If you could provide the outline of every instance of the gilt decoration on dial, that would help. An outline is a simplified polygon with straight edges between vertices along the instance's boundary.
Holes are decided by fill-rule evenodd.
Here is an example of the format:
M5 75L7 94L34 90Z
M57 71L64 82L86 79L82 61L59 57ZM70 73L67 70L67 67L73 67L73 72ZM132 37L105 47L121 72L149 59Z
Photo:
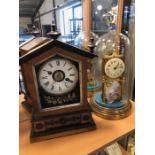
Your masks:
M56 57L48 61L42 65L39 71L39 81L40 85L47 93L55 95L60 95L65 94L71 91L76 85L78 81L78 72L76 67L72 62L67 59L59 57Z

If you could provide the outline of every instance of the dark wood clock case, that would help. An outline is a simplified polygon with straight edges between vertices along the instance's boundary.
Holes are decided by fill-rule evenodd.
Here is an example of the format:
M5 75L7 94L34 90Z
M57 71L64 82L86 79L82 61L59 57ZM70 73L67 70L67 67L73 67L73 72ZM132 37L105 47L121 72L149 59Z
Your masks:
M31 102L32 106L31 133L30 138L32 142L43 140L65 135L82 132L95 129L95 124L92 118L90 108L87 99L87 59L97 56L93 54L64 43L53 39L49 41L21 56L19 61L25 76L24 77L25 82L27 91L28 92L28 96L27 100ZM78 99L70 102L66 102L62 103L56 102L55 105L53 104L54 96L47 96L47 93L41 92L41 88L38 86L37 77L37 67L41 64L54 57L61 57L69 60L73 62L77 66L79 74L79 80L77 86L75 87L75 91ZM46 96L50 101L50 105L43 100ZM62 99L68 96L58 96Z

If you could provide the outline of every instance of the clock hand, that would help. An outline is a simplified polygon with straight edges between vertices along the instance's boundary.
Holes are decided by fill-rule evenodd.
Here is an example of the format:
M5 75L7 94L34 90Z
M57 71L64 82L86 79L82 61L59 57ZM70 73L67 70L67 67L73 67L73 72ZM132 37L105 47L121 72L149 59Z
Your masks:
M48 71L44 69L43 71L47 72L50 76L52 73L51 71Z
M118 62L114 68L116 70L118 68L119 62Z
M66 81L72 83L74 82L70 79L68 78L67 78L65 78Z

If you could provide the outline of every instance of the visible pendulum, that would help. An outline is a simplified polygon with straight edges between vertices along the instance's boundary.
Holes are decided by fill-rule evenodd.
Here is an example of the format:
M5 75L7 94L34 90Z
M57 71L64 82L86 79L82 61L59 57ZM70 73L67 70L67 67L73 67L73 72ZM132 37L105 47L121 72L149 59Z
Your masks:
M109 119L118 119L123 118L129 115L130 113L131 106L131 102L129 101L125 102L122 98L122 89L120 86L119 82L125 83L124 82L125 79L121 80L116 80L109 82L108 82L104 79L103 78L102 92L97 92L89 101L92 108L96 115L98 115L101 117ZM114 87L116 88L113 88Z

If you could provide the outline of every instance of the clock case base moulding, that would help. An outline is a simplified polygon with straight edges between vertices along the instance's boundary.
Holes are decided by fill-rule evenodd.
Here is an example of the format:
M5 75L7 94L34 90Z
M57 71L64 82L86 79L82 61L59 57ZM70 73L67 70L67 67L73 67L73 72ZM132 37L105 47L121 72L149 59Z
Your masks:
M96 126L92 118L91 113L92 112L84 111L82 112L78 112L70 113L63 115L53 116L49 116L45 118L43 117L32 118L32 125L30 137L30 141L31 143L40 141L47 140L53 138L59 137L67 135L72 135L72 134L84 132L96 129Z

